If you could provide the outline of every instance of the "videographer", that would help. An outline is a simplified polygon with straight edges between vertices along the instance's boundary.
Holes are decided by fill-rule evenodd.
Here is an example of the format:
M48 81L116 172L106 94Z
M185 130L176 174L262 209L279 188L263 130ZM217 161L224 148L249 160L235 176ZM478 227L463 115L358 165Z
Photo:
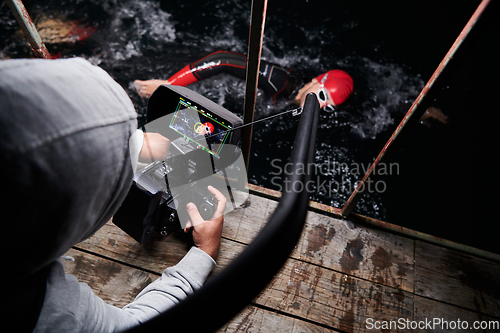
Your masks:
M127 94L106 72L82 59L62 60L21 59L0 61L0 169L4 182L2 186L2 211L10 217L2 223L2 240L0 246L3 256L2 284L4 293L1 312L4 326L14 327L15 331L56 332L78 331L95 332L121 331L145 321L172 306L201 286L215 265L222 231L225 197L213 187L207 188L217 199L217 210L210 220L204 221L193 204L186 205L190 219L186 230L193 228L194 245L177 265L165 269L161 277L142 290L133 302L120 309L107 304L93 293L87 285L66 274L59 258L73 246L91 236L111 218L120 206L132 183L134 165L138 157L160 159L168 155L170 141L158 134L137 132L137 115Z

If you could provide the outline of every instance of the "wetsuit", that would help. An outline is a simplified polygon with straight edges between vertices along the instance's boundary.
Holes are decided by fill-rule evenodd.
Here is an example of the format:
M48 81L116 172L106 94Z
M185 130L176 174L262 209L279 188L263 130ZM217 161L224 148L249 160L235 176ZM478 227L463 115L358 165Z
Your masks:
M229 74L245 80L247 59L245 55L233 52L223 51L216 51L186 66L167 80L171 84L185 86L221 73ZM297 85L294 77L290 75L290 70L265 61L261 61L259 75L258 87L264 90L265 94L272 98L274 103L278 95L288 96Z

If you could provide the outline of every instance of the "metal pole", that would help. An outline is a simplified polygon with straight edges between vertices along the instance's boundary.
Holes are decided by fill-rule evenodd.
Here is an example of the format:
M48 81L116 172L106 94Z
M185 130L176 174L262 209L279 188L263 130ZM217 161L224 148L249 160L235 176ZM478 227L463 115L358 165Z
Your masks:
M258 82L260 62L267 7L267 0L252 0L248 50L246 70L246 86L243 117L244 125L252 123L254 119L254 113ZM250 125L243 128L242 133L242 152L245 165L248 173L251 145L253 125Z
M422 90L417 98L386 144L383 148L350 197L341 210L341 214L345 216L349 215L366 190L367 186L365 185L372 175L376 175L376 171L377 167L383 160L387 159L388 154L394 150L394 144L396 140L400 141L419 120L443 87L448 79L457 67L459 63L464 57L466 52L474 41L479 37L481 29L473 29L480 19L484 18L483 13L491 0L483 0L478 7L433 74ZM486 23L484 19L482 21Z
M15 17L23 32L27 38L29 42L36 57L48 59L51 59L51 56L37 31L37 30L21 0L6 0L7 5L8 5Z

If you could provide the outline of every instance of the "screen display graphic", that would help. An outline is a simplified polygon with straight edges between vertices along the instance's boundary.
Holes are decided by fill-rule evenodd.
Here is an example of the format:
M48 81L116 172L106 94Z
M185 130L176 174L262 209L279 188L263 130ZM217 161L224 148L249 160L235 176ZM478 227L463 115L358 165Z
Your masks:
M179 100L177 107L169 127L183 136L186 140L194 143L200 148L217 157L227 139L230 134L228 131L232 128L225 120L199 107L195 104L181 97Z

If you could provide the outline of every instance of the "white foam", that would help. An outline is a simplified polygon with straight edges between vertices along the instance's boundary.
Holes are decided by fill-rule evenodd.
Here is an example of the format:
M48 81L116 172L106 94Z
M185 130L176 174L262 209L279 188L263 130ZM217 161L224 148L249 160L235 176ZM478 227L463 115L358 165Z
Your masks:
M115 60L124 60L136 56L141 56L145 48L155 48L159 50L169 43L175 41L176 35L174 24L170 21L171 15L160 8L159 2L152 1L130 0L124 0L117 3L112 0L102 1L102 5L111 16L108 26L100 33L101 43L108 46L102 57L109 57ZM144 38L150 39L155 42L144 43Z

